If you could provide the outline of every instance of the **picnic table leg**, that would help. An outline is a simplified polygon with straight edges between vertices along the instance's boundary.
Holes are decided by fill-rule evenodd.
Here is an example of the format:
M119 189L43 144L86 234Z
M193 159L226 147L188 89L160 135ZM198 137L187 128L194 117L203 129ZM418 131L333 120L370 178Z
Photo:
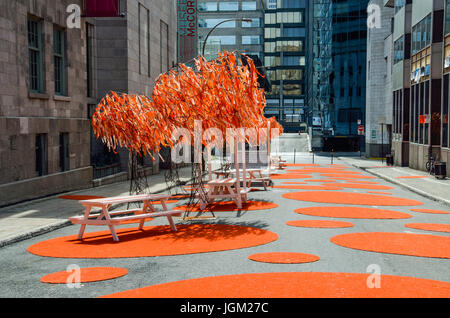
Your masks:
M115 242L119 241L114 225L110 224L108 226L111 232L113 239ZM106 220L111 221L111 219L108 212L108 208L104 206L102 210Z
M142 211L144 214L147 213L147 209L149 208L153 210L154 210L151 206L150 204L150 207L148 201L145 201L143 205L143 207ZM145 219L141 219L139 225L139 230L142 230L145 222Z
M265 181L261 171L259 171L259 175L262 181L263 186L265 190L266 192L267 190L267 186L269 185L266 185L266 179Z
M167 218L173 231L177 231L177 229L174 222L172 217L171 215L167 215ZM166 200L165 199L161 199L161 203L163 207L164 211L169 211L166 204Z
M254 177L251 171L248 171L249 175L249 179L247 183L247 188L250 188L251 186L253 177Z
M235 191L232 190L231 186L227 186L227 188L230 194L233 198L234 201L236 202L238 209L242 209L242 202L241 195L237 190Z
M78 240L82 240L83 235L86 227L86 224L81 224L81 225L78 236ZM91 210L91 206L87 206L85 211L84 218L84 220L88 220L89 219L89 215Z

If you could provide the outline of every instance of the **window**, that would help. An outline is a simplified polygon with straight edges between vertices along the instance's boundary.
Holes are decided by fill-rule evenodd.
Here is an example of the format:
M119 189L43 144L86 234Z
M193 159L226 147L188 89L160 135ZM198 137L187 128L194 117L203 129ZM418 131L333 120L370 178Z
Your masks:
M228 19L215 19L211 18L209 19L200 19L199 22L199 27L202 28L212 28L224 21ZM236 21L228 21L219 25L217 28L235 28L236 26Z
M265 55L264 60L265 67L279 66L280 64L280 57L272 56L266 56Z
M35 152L36 172L37 176L43 176L48 174L48 166L47 161L48 163L47 144L47 134L37 134L35 140Z
M94 26L88 23L86 23L86 62L87 84L87 97L92 97L95 95L94 92L94 84L93 80L94 66L94 54L93 50L94 36Z
M165 22L161 20L160 23L160 67L161 73L167 72L169 69L169 29L168 31L169 26Z
M255 36L251 35L253 36L242 36L242 44L250 45L259 44L260 44L260 36Z
M283 30L282 36L285 37L305 37L305 28L293 27L284 27Z
M275 52L276 44L275 42L265 42L264 45L265 49L265 53L270 53Z
M396 13L402 9L405 5L405 0L395 0L394 6L395 8L395 13Z
M59 144L59 155L60 159L59 163L60 169L61 172L68 171L69 169L69 133L60 133Z
M54 75L55 95L67 95L66 82L67 74L66 76L65 38L65 30L61 29L57 27L54 27L54 33L53 31L54 41L53 51L54 59Z
M420 22L413 26L412 31L412 53L415 54L423 49L428 46L431 42L431 14L430 14Z
M256 27L260 27L260 19L258 18L254 18L250 19L253 20L250 22L242 21L242 26L243 28Z
M37 93L44 93L44 83L43 46L42 25L42 21L34 19L30 17L28 20L28 37L29 59L29 91Z
M242 10L245 11L256 11L256 2L254 1L250 2L242 2Z
M139 74L150 76L150 17L150 13L148 9L143 6L144 5L139 4L138 9L138 43L139 49L138 47L139 61Z
M446 0L445 17L445 34L449 34L450 32L450 0Z
M283 56L283 65L288 66L300 66L302 61L303 63L304 61L304 57L302 56Z
M302 88L300 84L284 84L283 87L283 95L289 95L287 96L296 95L302 95Z
M282 0L282 8L301 8L305 6L305 4L301 2L303 2L304 1L294 0Z
M214 42L220 42L222 46L223 45L235 45L236 43L236 36L232 35L234 36L210 36L208 39L208 44L209 42L209 41Z
M277 41L276 44L276 48L277 52L301 52L303 49L303 41Z
M219 11L238 11L239 9L239 2L219 2Z
M268 5L267 3L268 9L276 9L277 7L277 0L268 0Z
M393 93L393 133L396 134L402 134L402 115L403 103L402 99L403 95L403 91L402 90L398 90Z
M402 36L402 37L395 41L394 44L394 64L396 64L399 62L403 61L404 57L404 36Z
M419 106L419 116L425 115L424 114L424 83L421 83L419 84L420 88L420 98L418 108ZM420 123L419 130L419 143L422 144L424 143L424 122L423 124L421 120L420 122L420 116L419 118L419 125Z
M265 22L266 26L268 24L275 24L277 23L276 18L276 14L274 13L269 13L265 14Z
M303 17L302 12L277 12L276 15L276 19L277 19L276 23L302 23L303 21Z
M273 38L280 37L280 29L278 28L265 28L265 38L269 38L267 39Z
M442 147L449 147L449 125L448 121L449 111L449 85L450 83L449 78L450 74L445 74L444 77L443 97L442 122Z
M276 80L302 80L303 78L303 73L301 69L283 69L281 70L276 70Z
M202 12L215 11L217 11L217 2L200 2L198 5L198 10Z

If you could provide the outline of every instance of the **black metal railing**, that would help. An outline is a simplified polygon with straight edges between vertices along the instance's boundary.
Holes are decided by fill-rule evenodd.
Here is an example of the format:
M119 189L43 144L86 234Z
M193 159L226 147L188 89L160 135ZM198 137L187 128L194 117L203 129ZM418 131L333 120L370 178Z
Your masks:
M114 164L102 166L93 166L93 178L96 179L104 178L105 177L116 174L121 172L121 167L120 163L116 163Z

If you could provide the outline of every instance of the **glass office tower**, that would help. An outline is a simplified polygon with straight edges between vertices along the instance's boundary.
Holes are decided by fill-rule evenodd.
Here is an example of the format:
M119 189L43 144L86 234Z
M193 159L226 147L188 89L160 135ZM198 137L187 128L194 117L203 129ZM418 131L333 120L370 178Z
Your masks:
M261 61L263 57L263 8L264 2L261 0L236 0L232 1L228 0L211 0L209 1L198 1L198 8L199 32L199 53L202 53L204 41L208 33L215 27L218 26L210 35L205 46L205 57L209 60L218 57L218 52L223 51L245 53L258 56ZM242 21L241 19L247 19L250 21ZM219 24L226 20L230 21Z
M306 121L305 101L306 65L306 49L307 27L308 23L306 14L308 5L306 0L267 0L264 18L264 63L270 81L272 85L272 90L266 94L267 100L266 116L270 117L275 116L283 126L286 132L299 132L300 124Z
M367 8L369 0L333 0L332 8L333 14L333 33L332 56L333 66L332 87L334 98L334 113L331 119L334 123L334 136L324 139L324 149L357 151L361 144L361 150L364 151L364 142L361 140L362 136L358 136L358 126L361 125L365 126L365 103L366 61L367 39Z
M334 121L334 104L333 93L331 83L333 71L332 56L332 0L309 0L309 13L308 43L307 62L308 80L306 86L306 97L308 108L307 124L310 128L309 132L313 150L321 150L323 146L323 135L328 135L332 133Z

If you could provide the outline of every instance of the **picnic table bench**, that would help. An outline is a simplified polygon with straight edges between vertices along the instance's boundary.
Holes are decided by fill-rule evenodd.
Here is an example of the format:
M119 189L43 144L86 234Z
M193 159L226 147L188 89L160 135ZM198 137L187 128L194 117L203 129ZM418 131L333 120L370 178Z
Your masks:
M248 188L239 188L239 194L236 186L237 180L236 178L226 178L224 179L220 179L212 180L208 182L208 189L206 190L204 195L199 195L200 199L200 208L201 210L205 209L207 204L212 202L216 199L229 198L233 199L236 203L238 208L241 209L242 207L242 202L247 202L247 195L251 190Z
M128 221L139 220L139 229L142 230L145 220L149 218L166 216L173 231L178 231L172 218L172 215L179 215L180 211L170 211L167 207L167 201L170 197L169 195L159 194L151 194L145 195L125 196L86 200L79 201L80 204L85 207L85 212L83 216L78 216L69 218L72 223L81 225L78 236L78 240L82 240L86 225L103 226L108 226L111 232L114 241L119 241L114 227ZM133 209L110 212L110 208L114 205L135 202L143 202L143 209ZM156 211L153 206L160 203L163 207L163 211ZM99 207L102 211L91 214L93 207Z
M271 157L271 166L276 169L283 169L285 167L286 161L287 160L283 160L280 155L279 157Z
M247 180L247 187L249 188L251 187L253 182L261 182L265 190L267 190L267 186L269 186L271 180L269 176L265 177L263 175L263 169L259 169L255 168L256 169L246 169L246 173L247 172L249 176ZM232 175L236 173L236 169L231 169L233 170L223 171L214 171L213 173L217 175L219 179L224 178L228 178ZM239 169L240 173L243 173L244 171L243 169Z

